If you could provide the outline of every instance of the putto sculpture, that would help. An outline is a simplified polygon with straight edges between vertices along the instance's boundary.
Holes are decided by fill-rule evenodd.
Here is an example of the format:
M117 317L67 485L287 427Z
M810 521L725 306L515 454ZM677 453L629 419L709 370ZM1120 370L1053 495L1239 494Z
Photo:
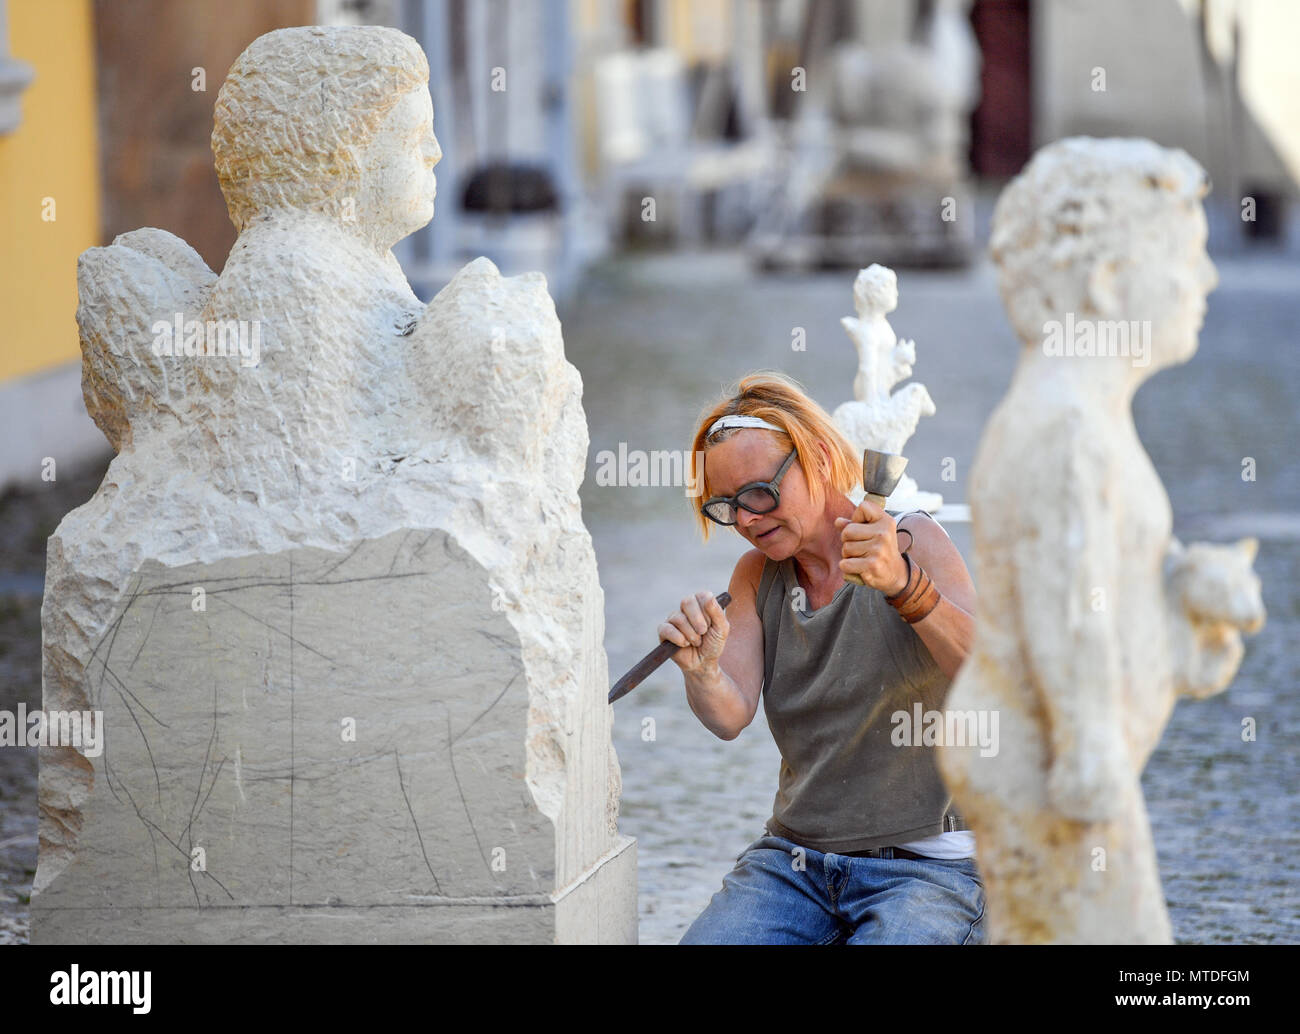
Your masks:
M835 422L859 451L869 449L901 456L921 417L937 412L926 386L913 381L896 391L894 387L911 376L916 357L915 341L899 341L887 318L898 306L897 277L893 270L877 263L859 271L853 290L856 317L842 317L841 324L857 349L858 370L853 382L855 399L837 406L832 415ZM940 494L919 491L915 480L905 473L886 503L892 509L920 508L935 511L943 503Z
M86 405L118 453L95 497L66 517L50 540L43 616L45 707L104 712L102 757L67 747L42 748L40 860L32 899L34 941L636 941L635 848L616 828L620 777L610 738L601 587L578 499L588 443L578 372L565 360L559 321L540 273L504 279L485 257L468 264L427 307L412 293L390 247L433 217L438 157L425 56L414 40L391 28L309 27L274 31L255 40L234 63L217 99L212 142L218 175L239 237L219 277L177 236L143 228L83 254L78 271Z
M1191 359L1216 271L1206 254L1205 173L1187 154L1145 140L1072 138L1044 147L1002 193L995 210L991 246L1003 300L1023 350L1012 385L985 428L969 483L978 594L974 648L949 691L948 712L998 713L1001 750L993 757L964 746L942 745L939 768L976 834L978 863L986 881L991 943L1168 943L1172 938L1140 783L1141 774L1179 696L1205 697L1229 683L1242 656L1241 632L1257 632L1266 618L1251 566L1257 541L1184 547L1173 536L1169 499L1136 433L1130 409L1135 390L1153 372ZM1150 355L1117 348L1064 350L1046 345L1066 319L1098 340L1119 341L1110 323L1143 324Z

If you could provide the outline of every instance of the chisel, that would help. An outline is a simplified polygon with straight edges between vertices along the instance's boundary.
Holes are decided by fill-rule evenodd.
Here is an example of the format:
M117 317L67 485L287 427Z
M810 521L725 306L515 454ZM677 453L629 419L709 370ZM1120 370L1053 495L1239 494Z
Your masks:
M660 644L646 655L613 686L608 697L608 703L612 703L633 690L645 678L676 652L681 647L664 639ZM724 591L715 598L724 611L731 601L730 593Z

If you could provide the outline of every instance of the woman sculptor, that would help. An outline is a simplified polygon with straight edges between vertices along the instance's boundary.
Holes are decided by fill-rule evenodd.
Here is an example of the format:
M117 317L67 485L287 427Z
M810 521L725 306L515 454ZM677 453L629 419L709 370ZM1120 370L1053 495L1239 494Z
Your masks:
M777 373L756 373L741 379L735 392L709 408L699 422L689 456L701 458L699 522L706 540L712 523L734 528L751 546L734 567L727 612L708 591L686 598L658 629L660 637L682 647L672 657L682 671L688 703L701 722L720 738L732 740L753 720L761 699L782 760L774 809L762 836L750 844L680 943L979 943L983 936L984 887L974 862L974 835L952 810L930 746L895 734L897 712L937 711L972 641L975 592L963 560L939 524L919 510L896 519L868 499L856 506L846 494L860 483L860 458L826 412L794 382ZM848 573L860 575L865 585L845 581Z

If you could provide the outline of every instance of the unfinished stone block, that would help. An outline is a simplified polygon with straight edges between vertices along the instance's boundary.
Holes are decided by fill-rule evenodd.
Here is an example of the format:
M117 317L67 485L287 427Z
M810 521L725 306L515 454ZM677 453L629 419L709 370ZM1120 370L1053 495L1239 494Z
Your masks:
M487 258L468 264L427 307L415 297L389 249L432 217L438 151L423 52L394 29L301 27L262 35L234 63L217 101L212 150L239 238L219 278L180 238L152 228L84 253L78 272L86 406L118 452L96 496L66 517L49 542L43 621L45 707L103 711L103 753L95 758L73 747L41 748L40 857L32 901L34 942L636 942L635 845L616 830L620 779L610 734L601 586L578 498L588 443L578 372L565 359L559 322L540 273L505 279Z

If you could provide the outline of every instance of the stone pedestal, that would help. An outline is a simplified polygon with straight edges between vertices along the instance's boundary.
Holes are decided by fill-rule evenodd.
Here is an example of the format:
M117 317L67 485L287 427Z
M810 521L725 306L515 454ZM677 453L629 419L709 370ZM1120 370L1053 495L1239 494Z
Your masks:
M35 942L575 941L636 943L635 845L628 837L575 845L568 873L557 873L557 823L541 810L528 783L528 682L521 635L487 589L490 572L457 535L435 528L358 541L347 553L309 548L169 568L150 560L131 576L84 670L88 704L103 715L105 750L92 764L92 783L66 869L33 900ZM599 587L587 586L582 650L600 655ZM571 806L604 812L605 802L572 795Z

